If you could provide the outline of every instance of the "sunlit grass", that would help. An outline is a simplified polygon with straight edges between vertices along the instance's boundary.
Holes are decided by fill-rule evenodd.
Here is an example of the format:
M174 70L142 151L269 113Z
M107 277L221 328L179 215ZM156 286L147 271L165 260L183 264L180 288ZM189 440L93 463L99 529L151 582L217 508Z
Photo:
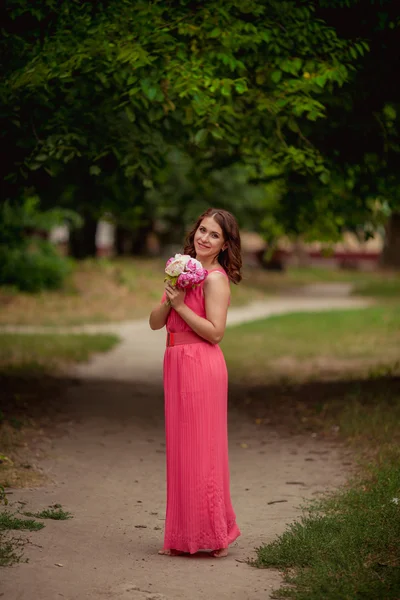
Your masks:
M318 376L319 368L328 369L336 361L343 370L352 366L352 360L371 369L373 365L388 364L395 365L400 359L400 305L383 307L375 307L353 310L341 310L316 313L298 313L272 317L228 328L221 345L233 378L252 382L265 380L272 372L282 371L291 373L293 364L299 373L303 368L309 375Z
M19 373L51 371L61 364L86 361L94 352L105 352L110 350L118 343L119 339L116 335L108 334L97 334L93 335L83 334L12 334L0 333L0 372Z

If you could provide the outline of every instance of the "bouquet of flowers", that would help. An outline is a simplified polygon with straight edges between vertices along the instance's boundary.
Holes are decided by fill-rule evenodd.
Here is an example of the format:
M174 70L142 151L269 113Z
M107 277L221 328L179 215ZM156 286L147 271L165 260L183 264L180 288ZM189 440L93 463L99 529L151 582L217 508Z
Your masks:
M199 261L187 255L177 254L167 261L165 271L166 275L164 281L169 281L172 286L181 289L183 289L197 285L205 279L208 273L206 269L204 269Z

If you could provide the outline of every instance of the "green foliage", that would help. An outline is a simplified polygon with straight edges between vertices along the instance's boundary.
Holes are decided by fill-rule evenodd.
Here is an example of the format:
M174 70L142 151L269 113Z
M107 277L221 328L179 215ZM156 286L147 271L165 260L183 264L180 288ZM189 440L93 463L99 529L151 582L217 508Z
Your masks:
M315 17L313 2L303 1L255 0L243 7L237 0L222 3L212 0L193 7L192 2L168 3L133 3L127 0L78 3L70 0L59 6L50 1L38 4L9 0L3 46L10 59L1 91L8 120L4 140L18 139L17 149L6 165L8 193L11 198L23 181L29 180L50 204L57 200L49 196L49 176L55 176L63 190L58 202L90 206L93 212L109 211L123 220L133 206L151 219L155 216L145 199L145 190L156 186L167 165L166 156L174 149L211 165L204 171L206 175L234 166L251 170L251 194L254 182L269 183L271 170L285 180L289 172L316 175L327 181L327 172L318 146L310 143L303 131L304 127L326 117L326 97L351 78L353 63L363 50L361 46L339 38L334 29ZM30 35L25 34L28 23Z
M26 512L22 513L26 516L42 519L63 520L67 520L72 518L72 514L69 512L62 509L61 505L57 504L49 508L35 513L30 512Z
M44 524L39 522L32 519L23 519L16 517L14 513L8 511L0 512L0 531L11 530L20 530L37 531L44 528Z
M190 156L189 154L174 150L167 155L165 168L159 171L153 185L146 191L146 199L151 212L157 220L161 237L165 233L170 241L172 231L176 242L180 242L185 231L198 215L210 206L216 206L233 211L243 228L256 228L268 236L276 237L282 233L282 228L276 218L276 211L284 190L284 185L279 170L271 167L268 174L270 181L261 183L251 178L255 177L255 170L252 166L241 163L236 163L218 168L213 168L212 160L205 160L199 155Z
M64 280L71 270L70 263L64 258L59 255L51 243L43 241L35 241L35 248L21 247L15 247L10 249L0 245L0 285L6 285L13 286L21 291L32 292L38 292L44 289L56 289L61 287Z
M161 217L168 226L178 223L180 231L191 215L221 192L222 203L238 213L244 225L251 220L271 240L283 231L291 234L308 233L310 237L338 238L344 226L376 228L385 216L371 209L373 199L394 211L400 204L398 173L400 99L396 90L395 60L399 21L392 3L361 3L354 0L339 0L329 3L322 0L253 0L244 5L237 0L208 0L194 6L191 1L146 3L127 0L93 2L8 0L0 45L4 58L4 77L0 87L3 121L2 142L10 151L3 164L6 198L17 198L28 184L38 192L45 206L68 206L97 217L107 211L118 222L135 228ZM177 173L165 173L171 166L171 153L193 163L184 175L186 189L166 196ZM250 205L249 213L240 209L239 191ZM233 190L238 175L247 179Z
M37 197L27 197L20 203L11 204L8 200L0 206L0 285L13 286L22 291L37 292L43 289L55 289L60 287L70 270L70 263L58 254L51 243L37 236L48 231L54 226L67 221L74 225L78 224L80 220L77 214L71 211L58 209L43 211L39 210L39 201Z
M78 214L70 210L55 208L44 211L40 210L40 199L35 195L24 197L21 203L6 201L0 205L0 244L11 246L20 246L26 239L26 235L30 233L40 232L49 232L55 226L66 223L73 227L79 226L82 222Z

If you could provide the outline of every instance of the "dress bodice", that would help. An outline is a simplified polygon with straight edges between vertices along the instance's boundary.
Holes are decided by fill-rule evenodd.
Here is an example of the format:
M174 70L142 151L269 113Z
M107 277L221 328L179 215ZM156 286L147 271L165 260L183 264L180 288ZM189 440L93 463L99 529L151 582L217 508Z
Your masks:
M187 290L185 296L185 304L198 315L203 318L206 318L205 301L203 288L205 279L204 281L194 287ZM185 331L192 331L191 327L186 323L176 311L172 309L169 314L166 325L168 332L173 332L173 333ZM221 268L210 270L209 273L216 271L223 273L227 277L226 272ZM165 299L165 293L163 297Z

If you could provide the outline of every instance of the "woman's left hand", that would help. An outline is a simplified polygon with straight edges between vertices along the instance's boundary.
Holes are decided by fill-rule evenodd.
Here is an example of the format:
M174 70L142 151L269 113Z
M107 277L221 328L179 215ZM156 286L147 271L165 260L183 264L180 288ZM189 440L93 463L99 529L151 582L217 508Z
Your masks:
M185 291L172 286L167 282L165 288L167 298L171 306L176 310L177 310L184 305Z

